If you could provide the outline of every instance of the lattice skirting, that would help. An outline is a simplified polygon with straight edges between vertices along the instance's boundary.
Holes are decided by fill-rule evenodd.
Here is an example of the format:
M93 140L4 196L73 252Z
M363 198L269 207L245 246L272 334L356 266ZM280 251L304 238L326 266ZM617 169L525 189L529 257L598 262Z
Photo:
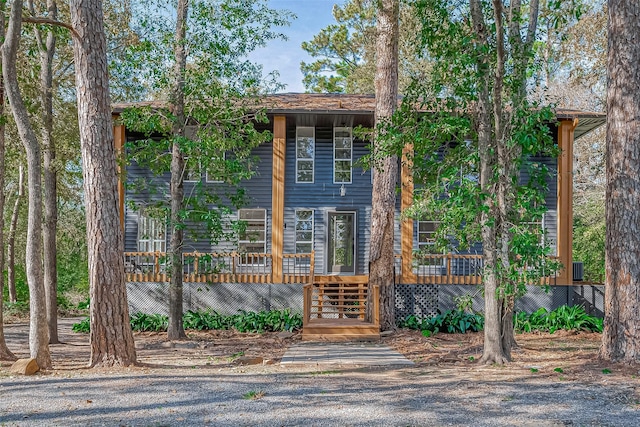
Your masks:
M185 311L211 309L223 314L234 314L241 310L252 311L275 310L288 308L295 312L302 313L303 299L302 284L218 284L184 283L183 307ZM403 319L412 314L421 318L432 316L455 307L455 297L469 294L472 298L474 310L482 311L484 306L482 288L475 286L453 285L396 285L396 319ZM129 282L127 288L129 305L131 314L137 312L167 314L168 310L168 284L152 282ZM551 287L548 293L539 287L530 286L526 295L517 302L517 309L532 312L542 307L553 309L565 304L572 305L577 302L574 296L574 287L566 286ZM603 300L595 303L603 304Z

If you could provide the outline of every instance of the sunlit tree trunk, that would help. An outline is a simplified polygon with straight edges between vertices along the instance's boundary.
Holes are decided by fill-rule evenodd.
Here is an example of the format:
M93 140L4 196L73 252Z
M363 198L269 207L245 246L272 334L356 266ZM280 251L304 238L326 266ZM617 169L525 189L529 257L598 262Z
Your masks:
M10 302L15 303L17 302L15 269L15 240L20 208L24 194L24 168L21 163L19 167L18 190L14 204L9 231L7 247L7 271L9 298Z
M42 260L42 197L41 174L41 153L40 146L29 118L27 109L23 101L19 88L16 67L22 20L23 0L15 0L12 5L5 41L2 47L2 53L3 73L6 85L7 94L19 134L25 148L27 158L28 184L28 199L29 203L26 260L26 271L30 297L30 327L29 342L31 357L35 358L40 368L48 370L52 365L48 344L49 342Z
M176 340L186 338L183 325L183 262L182 258L184 234L182 224L181 213L184 208L184 186L185 160L180 145L180 137L184 136L186 122L184 108L184 75L186 68L186 22L188 14L188 0L178 0L175 40L175 62L173 76L174 80L171 98L172 109L175 119L172 131L174 139L172 150L171 175L170 191L171 195L171 219L172 233L170 242L171 260L171 277L169 289L169 311L168 340Z
M373 181L369 273L369 286L379 285L380 289L380 326L382 330L395 330L394 266L394 233L395 199L398 169L398 160L396 156L386 156L380 159L378 154L382 151L378 143L374 143L375 168ZM386 137L384 127L390 121L397 104L398 86L398 30L399 4L398 0L381 0L379 4L377 24L376 64L375 85L376 105L375 118L377 131L376 140L381 141Z
M5 180L5 134L6 128L3 120L0 124L0 213L4 212L5 198L4 190ZM4 274L0 274L0 360L16 360L15 355L7 348L3 326L3 301L4 279ZM0 11L2 15L0 18L0 38L4 40L5 30L5 24L4 15L6 4L5 0L0 0ZM5 112L5 104L4 79L0 75L0 116L4 116ZM0 248L4 248L4 215L0 215ZM4 265L4 250L0 250L0 273L3 269Z
M638 254L640 247L640 208L640 117L640 44L636 41L640 30L640 9L636 1L609 0L608 5L609 16L608 27L608 52L606 162L607 185L606 190L606 206L605 311L604 328L600 353L602 358L613 361L636 362L640 361L640 258Z
M75 32L74 47L78 112L83 171L87 225L87 243L89 260L91 347L90 366L128 366L136 363L136 353L130 323L126 290L123 253L124 245L119 216L117 184L118 180L109 94L105 35L103 21L102 4L100 0L70 0L70 9L72 26Z
M57 221L57 196L56 173L54 164L55 156L55 145L53 137L53 62L56 40L54 28L49 28L46 33L46 40L43 40L42 33L39 27L35 25L35 35L39 50L40 62L40 91L42 124L41 135L43 148L44 206L43 241L44 249L44 280L46 296L46 308L49 331L49 340L51 344L58 343L57 312L57 267L56 263L57 255L56 243ZM57 6L55 0L47 0L47 18L57 21ZM33 0L29 0L29 8L32 15L36 16Z

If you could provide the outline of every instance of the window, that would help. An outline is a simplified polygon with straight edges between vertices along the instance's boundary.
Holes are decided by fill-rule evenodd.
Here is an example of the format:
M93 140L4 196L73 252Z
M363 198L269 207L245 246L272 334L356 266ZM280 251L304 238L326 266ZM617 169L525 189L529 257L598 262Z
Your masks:
M540 246L545 246L545 228L544 213L542 217L531 221L523 221L521 225L524 225L533 236L537 236L537 239Z
M313 246L313 210L295 210L295 254L307 254L312 252Z
M315 148L315 127L298 127L296 130L296 183L314 183L314 170Z
M419 274L442 274L441 268L445 266L446 260L442 255L442 252L437 250L435 244L435 234L440 222L428 220L419 220L417 223L417 236L418 254L416 254L416 259Z
M183 182L200 182L202 178L202 168L200 163L195 164L193 159L190 163L189 157L185 156L184 161L184 177Z
M138 251L143 252L166 252L166 225L163 220L157 219L144 214L144 212L140 212L138 219Z
M334 130L334 148L333 153L334 175L334 183L352 183L352 141L351 128L347 127L336 127Z
M211 183L224 183L224 166L223 164L226 160L226 153L223 153L222 156L211 160L210 164L206 171L206 182Z
M266 253L266 209L240 209L238 213L238 217L246 226L239 236L239 241L238 248L241 253Z

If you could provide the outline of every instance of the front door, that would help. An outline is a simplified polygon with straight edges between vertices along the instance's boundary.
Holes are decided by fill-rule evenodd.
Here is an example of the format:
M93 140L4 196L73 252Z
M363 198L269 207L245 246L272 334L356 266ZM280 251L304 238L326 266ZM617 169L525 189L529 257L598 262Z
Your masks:
M329 212L328 243L328 273L346 273L355 274L355 213L351 212Z

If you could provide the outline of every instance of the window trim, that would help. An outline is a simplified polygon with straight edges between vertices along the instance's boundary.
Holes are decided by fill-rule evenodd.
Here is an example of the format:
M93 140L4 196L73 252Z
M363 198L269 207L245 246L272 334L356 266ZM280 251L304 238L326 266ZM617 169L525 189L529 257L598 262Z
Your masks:
M295 209L294 216L294 248L296 254L305 254L313 252L314 242L315 232L314 234L315 222L315 216L314 209L301 208L299 209ZM306 222L310 221L311 225L310 231L311 233L311 239L299 241L298 238L298 224L303 221ZM311 244L311 252L298 252L298 244ZM300 221L298 216L299 212L309 212L311 216L309 220Z
M159 252L166 252L167 242L167 225L163 220L146 215L142 209L138 214L137 233L137 246L138 252L152 253ZM148 233L144 233L143 226L143 221L146 221L147 228L152 228ZM148 249L150 248L154 250L141 250L141 245L144 241ZM149 237L145 238L141 238L141 234L148 234ZM156 244L160 244L160 250L156 250ZM158 230L161 226L162 231ZM163 238L159 238L160 234Z
M247 220L245 219L241 219L241 211L261 211L263 214L262 227L263 225L263 235L264 237L262 241L258 240L253 240L241 239L240 234L238 237L238 254L249 253L266 253L267 233L267 213L266 209L262 208L244 208L238 210L237 215L238 221L260 221L256 219ZM262 252L249 252L241 250L241 244L254 244L262 242L263 246ZM261 265L263 264L249 263L242 263L239 265Z
M334 127L333 130L333 184L353 184L353 136L351 127ZM346 131L348 130L350 142L350 146L349 151L350 151L349 162L350 166L349 170L350 174L350 178L349 181L336 181L336 173L337 172L336 165L337 161L346 161L346 159L336 159L336 133L339 131ZM343 147L341 150L345 150Z
M308 184L313 184L315 180L315 164L316 144L315 127L311 126L297 126L296 129L295 147L296 167L296 174L295 178L297 183ZM299 132L303 129L312 129L313 150L313 154L311 159L307 158L303 158L299 157L298 142L299 137L300 139ZM301 181L299 178L299 171L300 173L299 164L301 161L306 162L311 162L312 167L311 170L311 181ZM305 136L304 138L309 138Z

